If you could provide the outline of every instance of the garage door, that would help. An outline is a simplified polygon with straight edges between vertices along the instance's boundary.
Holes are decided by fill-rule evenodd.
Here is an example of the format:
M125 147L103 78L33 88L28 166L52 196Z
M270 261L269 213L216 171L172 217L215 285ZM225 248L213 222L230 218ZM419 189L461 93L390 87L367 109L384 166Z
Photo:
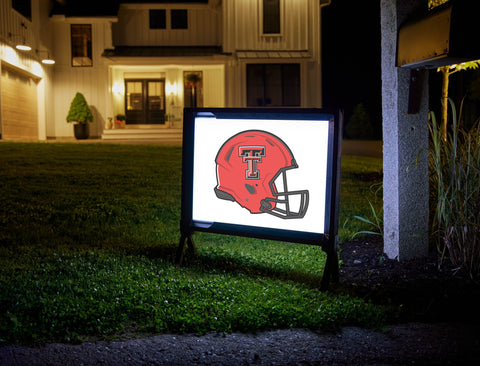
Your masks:
M38 140L38 135L37 95L37 83L27 74L21 72L2 64L1 81L0 85L1 89L1 135L3 139L29 139Z

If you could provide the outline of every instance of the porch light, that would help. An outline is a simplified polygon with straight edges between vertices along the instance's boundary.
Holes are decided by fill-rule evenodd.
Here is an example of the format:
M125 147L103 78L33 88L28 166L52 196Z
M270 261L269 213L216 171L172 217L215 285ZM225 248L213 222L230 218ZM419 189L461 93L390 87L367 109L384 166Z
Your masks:
M116 82L116 83L113 84L112 88L112 92L118 95L123 95L125 92L125 88L124 84Z
M168 95L176 95L178 90L177 85L176 83L169 83L168 85L167 83L166 90Z

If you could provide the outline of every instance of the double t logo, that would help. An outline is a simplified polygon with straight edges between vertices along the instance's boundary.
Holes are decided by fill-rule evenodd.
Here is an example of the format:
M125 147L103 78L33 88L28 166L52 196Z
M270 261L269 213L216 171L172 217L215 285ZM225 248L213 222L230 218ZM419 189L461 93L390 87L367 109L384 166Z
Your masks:
M245 171L246 179L260 179L260 173L257 169L257 163L262 163L262 157L265 157L265 146L239 146L239 157L242 157L242 161L247 164L247 168Z

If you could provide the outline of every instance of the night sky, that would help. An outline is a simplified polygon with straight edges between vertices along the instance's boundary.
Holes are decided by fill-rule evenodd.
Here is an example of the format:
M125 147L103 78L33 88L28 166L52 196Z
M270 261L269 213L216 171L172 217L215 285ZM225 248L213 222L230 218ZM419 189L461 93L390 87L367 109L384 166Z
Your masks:
M371 117L376 133L374 138L381 139L381 104L380 27L380 0L355 1L347 0L332 0L332 4L322 9L322 25L323 105L327 108L342 108L345 113L345 122L347 123L356 104L363 103Z

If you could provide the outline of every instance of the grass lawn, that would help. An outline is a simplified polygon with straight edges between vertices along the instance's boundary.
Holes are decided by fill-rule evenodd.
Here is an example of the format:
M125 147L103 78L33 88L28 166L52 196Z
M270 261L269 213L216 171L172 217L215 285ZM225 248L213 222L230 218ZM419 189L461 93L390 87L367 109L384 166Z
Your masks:
M320 248L314 246L200 233L194 235L199 257L189 259L184 267L179 268L173 260L179 239L181 160L181 147L138 145L36 143L17 143L1 142L0 150L0 343L52 341L76 342L89 339L135 336L161 332L253 331L263 329L298 327L331 329L346 325L379 326L385 319L386 310L349 295L323 293L318 290L326 258ZM342 166L340 240L348 240L355 232L370 228L352 216L372 217L368 199L378 211L382 201L372 191L372 181L358 178L381 170L381 159L344 156Z

